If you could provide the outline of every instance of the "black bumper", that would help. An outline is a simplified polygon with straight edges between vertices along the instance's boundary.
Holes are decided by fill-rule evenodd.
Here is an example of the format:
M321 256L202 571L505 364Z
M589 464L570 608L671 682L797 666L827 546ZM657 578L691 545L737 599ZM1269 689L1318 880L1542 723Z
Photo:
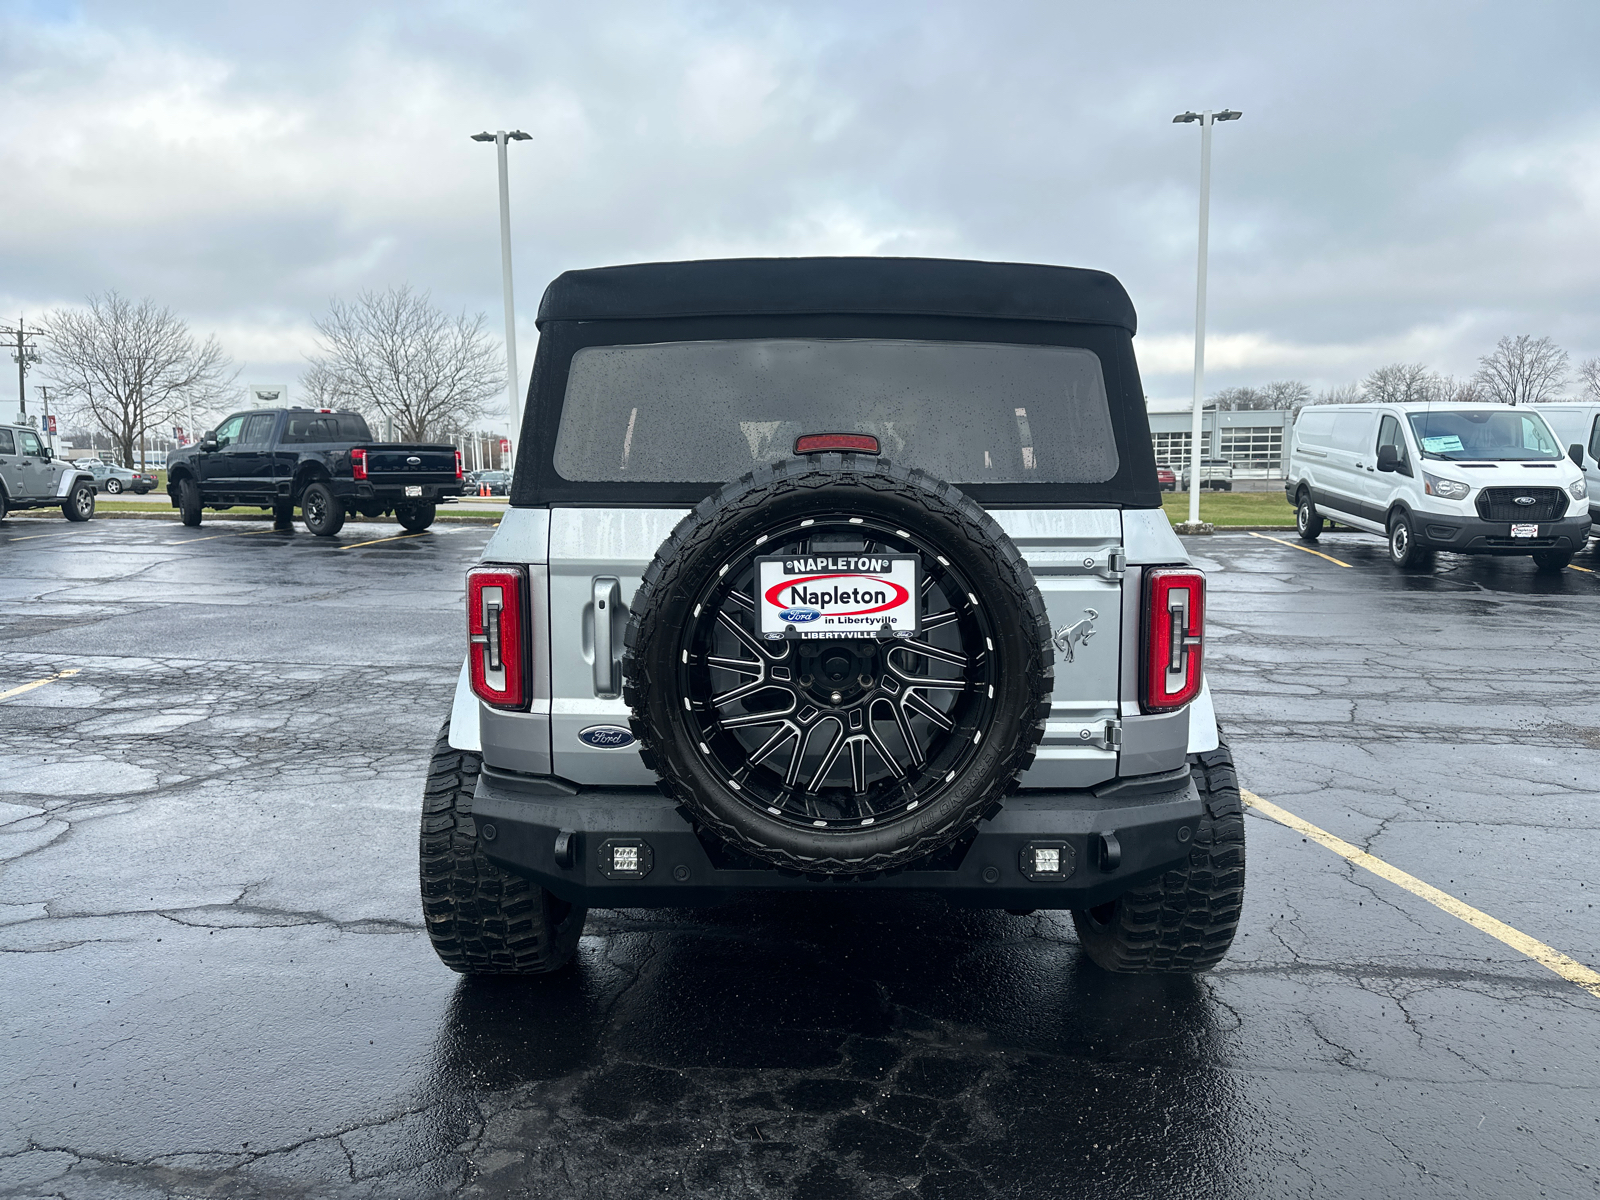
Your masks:
M1588 511L1554 521L1537 522L1538 534L1534 537L1512 537L1512 523L1486 521L1479 518L1419 512L1410 514L1418 545L1430 548L1477 554L1524 555L1537 550L1576 551L1583 549L1590 535L1591 521Z
M567 785L485 768L475 792L474 811L479 847L497 864L529 877L565 900L589 907L674 907L721 902L745 891L915 891L936 893L961 906L1019 909L1088 907L1100 904L1186 860L1203 808L1187 770L1092 791L1026 792L1010 797L1001 810L956 844L905 870L868 879L833 880L763 867L695 828L675 802L650 789L573 789ZM613 846L648 846L635 854L646 873L633 877L617 876ZM1039 848L1058 848L1061 871L1057 877L1040 877L1035 870Z
M374 484L369 481L337 481L334 486L335 494L341 499L351 500L359 504L389 508L407 501L444 502L463 495L463 486L459 481L447 484L427 483L418 485L421 489L421 496L406 496L404 484Z

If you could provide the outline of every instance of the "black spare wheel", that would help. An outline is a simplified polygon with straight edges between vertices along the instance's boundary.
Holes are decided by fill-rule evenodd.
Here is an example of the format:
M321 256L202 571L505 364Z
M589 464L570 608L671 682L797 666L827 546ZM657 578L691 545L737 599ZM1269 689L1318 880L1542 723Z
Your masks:
M956 488L925 474L862 455L827 453L777 462L720 489L680 522L648 567L633 602L624 655L625 696L645 761L709 831L757 858L814 875L860 876L910 864L961 835L996 806L1032 761L1048 715L1054 664L1046 610L1025 561L994 520Z

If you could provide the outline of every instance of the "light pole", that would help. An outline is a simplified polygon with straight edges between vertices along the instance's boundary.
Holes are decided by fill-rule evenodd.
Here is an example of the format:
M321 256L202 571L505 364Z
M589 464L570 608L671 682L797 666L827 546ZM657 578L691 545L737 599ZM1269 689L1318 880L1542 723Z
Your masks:
M1206 307L1211 143L1212 126L1215 122L1237 120L1242 116L1242 112L1231 110L1214 111L1207 110L1202 113L1185 112L1173 117L1173 123L1201 123L1201 161L1193 392L1191 435L1189 462L1189 510L1187 522L1179 526L1179 533L1210 533L1210 527L1202 524L1199 518L1199 491L1201 486L1204 354Z
M518 394L518 369L517 365L510 229L507 145L510 140L531 140L531 136L519 130L473 134L471 140L494 143L497 149L503 280L508 378L508 408L510 420L510 435L514 445L520 433L520 406Z

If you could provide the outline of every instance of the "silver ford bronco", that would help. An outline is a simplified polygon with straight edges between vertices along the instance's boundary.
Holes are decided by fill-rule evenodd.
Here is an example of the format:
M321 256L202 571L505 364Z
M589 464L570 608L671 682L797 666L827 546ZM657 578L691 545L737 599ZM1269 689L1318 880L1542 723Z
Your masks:
M1205 583L1164 516L1133 343L1135 311L1119 282L1103 272L1047 266L920 259L802 258L648 264L566 272L546 289L510 509L467 578L467 649L452 710L433 752L420 833L422 903L433 946L448 967L470 974L546 974L572 959L588 907L677 907L723 901L742 892L934 891L956 906L1069 909L1088 957L1112 972L1197 972L1217 964L1234 938L1244 891L1244 826L1237 780L1203 678Z

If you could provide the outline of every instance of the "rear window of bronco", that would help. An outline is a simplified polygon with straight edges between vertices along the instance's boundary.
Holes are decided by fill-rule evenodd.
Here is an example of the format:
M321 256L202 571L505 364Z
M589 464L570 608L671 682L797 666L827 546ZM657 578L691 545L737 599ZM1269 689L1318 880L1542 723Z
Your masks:
M554 469L566 480L592 482L726 481L793 452L796 438L807 433L865 433L877 436L885 457L955 483L1102 483L1117 475L1119 459L1100 360L1092 350L1065 346L917 340L768 338L590 346L572 357L554 453Z

